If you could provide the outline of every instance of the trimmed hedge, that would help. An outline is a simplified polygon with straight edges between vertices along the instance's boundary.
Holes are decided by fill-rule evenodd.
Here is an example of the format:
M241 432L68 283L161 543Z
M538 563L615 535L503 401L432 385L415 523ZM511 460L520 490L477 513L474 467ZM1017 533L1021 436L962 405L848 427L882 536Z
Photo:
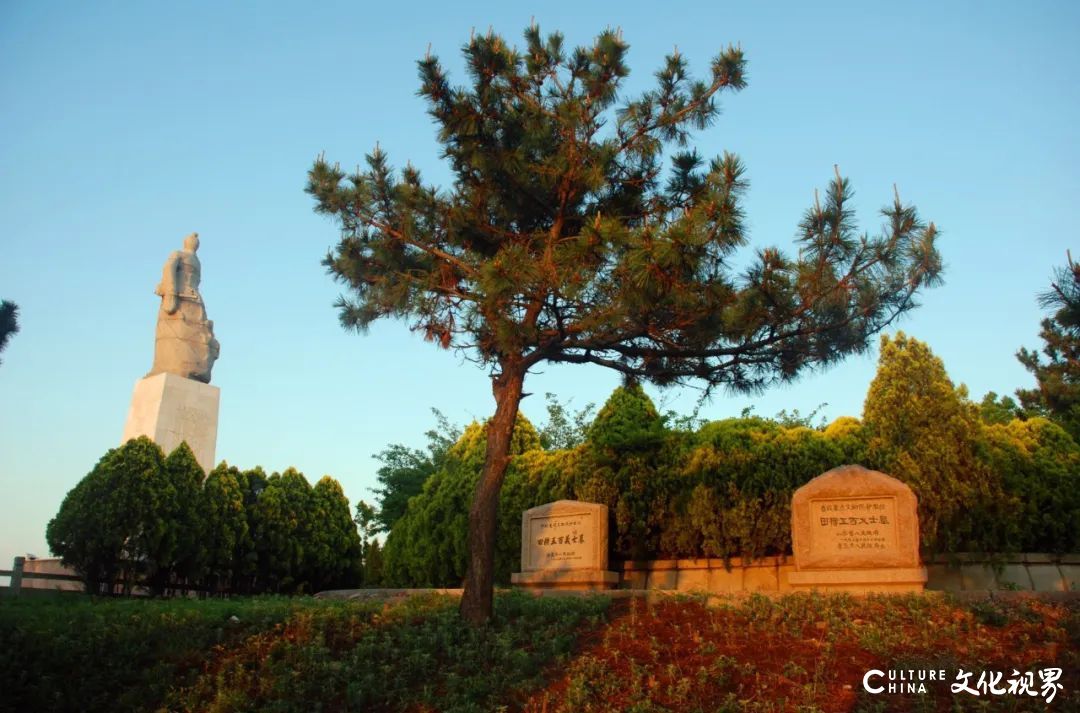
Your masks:
M614 559L753 557L791 552L790 503L794 490L830 468L853 462L887 472L909 483L919 496L923 546L939 552L1059 552L1080 550L1080 448L1061 428L1043 419L996 424L974 421L951 431L969 434L957 447L965 457L945 459L954 467L967 467L962 481L975 484L970 502L942 503L933 491L934 479L909 477L910 473L928 472L929 461L890 471L888 460L899 452L878 436L873 444L867 428L857 419L843 416L821 430L780 424L763 418L740 418L707 423L695 432L670 430L640 387L618 388L598 415L583 445L571 450L541 451L532 425L520 418L514 453L500 497L495 581L505 584L519 565L521 512L528 508L562 498L601 503L609 507L611 552ZM467 513L483 462L485 428L473 423L452 450L446 466L431 477L390 532L386 545L386 584L406 586L458 586L465 574Z

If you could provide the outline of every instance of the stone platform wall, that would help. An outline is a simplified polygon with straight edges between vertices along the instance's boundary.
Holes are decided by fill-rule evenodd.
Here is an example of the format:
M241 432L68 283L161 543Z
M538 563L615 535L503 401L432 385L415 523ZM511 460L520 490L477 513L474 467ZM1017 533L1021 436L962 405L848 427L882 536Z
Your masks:
M25 560L23 567L24 577L21 583L21 589L36 589L58 591L82 592L85 588L81 581L67 581L39 579L26 576L28 574L39 574L62 575L78 578L74 570L63 566L59 558L36 558Z
M745 591L791 591L786 576L796 568L789 557L770 557L744 562L739 558L731 558L729 570L722 559L689 559L628 562L611 567L621 572L619 588L688 591L732 592ZM1080 554L1058 556L1026 553L1002 558L1000 569L995 569L984 556L959 555L959 566L950 566L944 558L925 562L929 578L925 589L952 592L1007 590L1038 591L1080 591Z

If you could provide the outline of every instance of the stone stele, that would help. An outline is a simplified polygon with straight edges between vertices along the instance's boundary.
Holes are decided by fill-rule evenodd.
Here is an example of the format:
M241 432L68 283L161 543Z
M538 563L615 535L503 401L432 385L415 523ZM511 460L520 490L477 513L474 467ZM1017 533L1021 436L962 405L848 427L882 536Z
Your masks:
M793 589L816 589L825 591L868 592L900 592L923 591L928 574L919 557L919 530L916 496L906 484L885 474L855 465L846 465L831 470L815 478L794 492L792 503L792 535L795 570L789 573L788 580Z
M162 279L155 292L161 299L157 323L153 366L148 374L136 383L122 442L143 435L150 437L168 454L185 440L206 472L214 467L220 393L218 388L209 384L212 367L219 354L220 346L213 333L213 322L208 320L200 292L201 266L196 253L199 246L198 233L193 233L185 238L182 250L173 252L164 265Z
M562 500L525 510L522 516L521 572L512 574L511 581L516 586L540 589L578 589L582 590L607 589L618 583L619 574L608 570L608 513L605 505L566 500Z

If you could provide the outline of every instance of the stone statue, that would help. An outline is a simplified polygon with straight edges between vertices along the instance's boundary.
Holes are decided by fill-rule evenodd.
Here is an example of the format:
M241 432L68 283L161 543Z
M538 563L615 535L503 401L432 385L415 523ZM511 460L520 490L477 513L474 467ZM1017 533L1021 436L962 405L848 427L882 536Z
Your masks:
M196 254L199 246L198 233L192 233L185 238L183 249L172 253L164 265L162 279L154 292L162 298L157 320L154 362L148 377L160 373L170 373L209 384L212 367L219 354L220 346L213 333L213 322L208 320L199 289L201 274L200 262Z

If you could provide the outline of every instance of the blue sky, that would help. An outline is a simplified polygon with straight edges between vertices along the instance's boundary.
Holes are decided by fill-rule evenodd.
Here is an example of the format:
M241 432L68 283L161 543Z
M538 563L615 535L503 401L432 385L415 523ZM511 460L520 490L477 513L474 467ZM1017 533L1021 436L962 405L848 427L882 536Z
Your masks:
M485 372L389 321L360 336L342 331L332 304L339 291L319 263L338 234L303 191L307 170L318 153L352 167L379 142L396 166L411 160L434 183L449 181L418 88L415 63L429 48L463 81L459 50L471 32L492 29L517 41L533 16L543 31L561 30L571 45L587 43L603 28L619 26L631 47L626 95L641 91L675 45L701 76L720 47L740 43L749 61L749 87L724 99L721 119L695 140L701 154L740 153L749 168L748 221L752 245L790 248L798 219L838 164L855 188L861 226L876 233L893 185L941 228L946 281L898 326L929 345L976 398L990 390L1007 393L1033 382L1013 356L1019 346L1039 346L1037 295L1077 241L1073 215L1080 190L1079 4L1067 2L839 3L633 3L591 7L589 3L317 3L13 3L0 5L0 297L19 303L22 327L0 359L0 568L25 551L45 556L44 528L68 490L120 439L134 383L151 367L160 265L190 231L200 232L204 298L223 350L212 380L222 390L217 459L276 471L295 465L313 481L325 473L340 479L351 501L371 497L377 453L391 441L421 446L434 406L458 423L489 416L494 406ZM826 404L825 416L858 415L876 364L877 350L759 397L718 395L701 413L710 419L736 415L749 404L762 414ZM605 400L619 378L597 367L547 367L527 381L524 413L540 420L545 391L578 405ZM697 399L693 390L652 392L666 407L687 412Z

